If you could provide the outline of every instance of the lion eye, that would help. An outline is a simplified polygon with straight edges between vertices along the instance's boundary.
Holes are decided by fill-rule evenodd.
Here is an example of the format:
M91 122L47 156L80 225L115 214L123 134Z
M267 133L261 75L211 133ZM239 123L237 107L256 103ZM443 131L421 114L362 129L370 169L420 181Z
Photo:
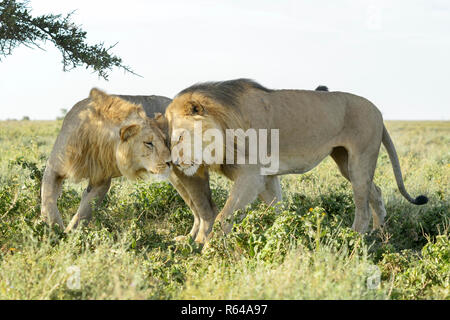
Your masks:
M152 147L154 146L152 142L144 142L145 145L150 148L154 148Z
M191 110L194 115L199 113L199 107L196 105L192 105L192 110Z

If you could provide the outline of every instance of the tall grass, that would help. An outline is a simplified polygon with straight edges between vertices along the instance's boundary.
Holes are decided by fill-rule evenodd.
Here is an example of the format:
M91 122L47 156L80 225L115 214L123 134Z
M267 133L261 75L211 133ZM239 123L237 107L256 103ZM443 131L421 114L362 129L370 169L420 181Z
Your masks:
M203 254L193 241L174 242L173 237L188 233L193 221L192 214L174 189L168 184L149 181L133 183L121 178L115 180L109 193L88 227L66 236L58 228L50 229L40 220L39 188L45 163L61 125L61 121L7 121L0 124L0 299L449 299L450 247L448 232L450 217L449 187L450 167L450 122L386 122L398 151L407 189L412 195L425 194L431 199L425 206L412 206L399 194L387 154L382 148L374 181L381 187L388 214L386 226L382 230L362 236L350 230L354 214L351 186L339 173L332 159L327 159L317 168L306 174L282 177L283 201L275 211L258 202L248 206L246 218L235 225L228 237L213 239L209 250ZM58 204L66 225L77 209L82 189L87 185L65 182ZM215 202L220 206L225 202L230 184L225 178L213 175L211 183ZM79 270L79 287L71 285L74 278L73 270ZM379 274L380 284L368 285L370 279Z

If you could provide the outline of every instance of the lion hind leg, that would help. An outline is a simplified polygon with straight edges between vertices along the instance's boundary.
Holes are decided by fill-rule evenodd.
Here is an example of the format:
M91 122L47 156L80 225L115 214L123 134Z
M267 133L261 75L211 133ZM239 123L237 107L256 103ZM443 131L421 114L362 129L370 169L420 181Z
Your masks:
M378 152L378 149L377 152L373 154L368 152L361 154L353 155L349 152L349 158L348 167L350 180L353 189L355 208L355 218L352 227L355 231L362 233L367 231L370 220L370 212L369 207L370 195L373 183L373 177L375 169Z
M383 225L386 212L382 198L380 188L372 182L370 186L369 197L369 202L371 209L373 220L373 230ZM342 147L338 147L333 149L331 155L333 159L336 163L341 173L347 180L351 182L349 170L348 157L348 153L346 149ZM355 222L353 226L355 229L355 224L361 223L356 221L356 216L355 218ZM370 177L373 177L373 173L371 173ZM373 170L374 172L375 165L373 165ZM367 213L364 213L364 216L367 216ZM366 224L363 220L363 226ZM360 192L356 192L359 194Z
M376 184L372 182L369 197L369 201L371 209L373 220L373 229L378 228L384 224L384 220L386 216L386 212L380 188ZM345 148L341 147L333 148L331 155L333 159L336 163L342 175L350 182L350 178L348 168L348 154Z
M373 224L373 228L374 230L384 225L384 220L386 216L386 211L382 197L382 194L380 188L374 183L372 183L372 185L370 193L370 199L369 197L371 208L372 208Z
M103 200L110 187L111 179L109 178L101 183L93 186L89 183L88 187L83 192L79 208L78 208L77 212L67 227L65 231L66 233L78 227L81 222L88 223L92 216L92 210L93 200L95 206L99 206Z
M57 200L61 193L62 187L62 183L64 179L57 173L48 166L45 170L42 182L41 189L41 213L42 219L51 225L55 224L59 225L63 230L64 224L60 213L57 206Z

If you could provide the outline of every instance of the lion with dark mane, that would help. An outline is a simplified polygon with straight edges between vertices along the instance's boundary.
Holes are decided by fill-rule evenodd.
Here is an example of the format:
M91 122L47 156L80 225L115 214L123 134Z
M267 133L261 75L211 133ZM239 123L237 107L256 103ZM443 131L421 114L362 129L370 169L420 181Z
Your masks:
M225 233L229 232L232 226L229 219L236 210L242 209L258 196L270 203L281 201L281 193L278 179L279 175L308 172L328 156L332 157L344 177L351 182L354 194L355 214L353 229L362 233L369 228L371 207L373 219L373 229L383 225L386 214L380 188L373 183L373 177L381 144L385 146L391 161L398 187L402 195L410 202L418 205L426 203L428 199L424 196L413 198L408 194L404 186L398 157L391 139L384 125L381 113L370 101L357 95L341 92L328 92L322 88L316 91L306 90L272 90L246 78L228 81L196 84L180 92L165 111L171 137L171 148L192 149L192 139L185 139L185 134L194 136L195 123L201 123L202 130L215 129L222 132L224 137L226 129L279 129L278 167L276 171L266 175L261 174L262 164L228 164L224 161L214 165L198 163L192 158L172 159L179 169L189 175L197 175L199 171L216 170L233 180L234 184L224 207L217 217ZM208 227L196 236L196 241L204 243L211 230L213 221L204 219Z

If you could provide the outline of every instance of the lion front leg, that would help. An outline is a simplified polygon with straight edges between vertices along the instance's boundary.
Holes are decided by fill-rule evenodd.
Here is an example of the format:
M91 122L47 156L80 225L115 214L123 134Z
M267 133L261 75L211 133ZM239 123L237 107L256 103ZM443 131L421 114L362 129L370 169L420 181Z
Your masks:
M41 218L45 221L50 225L57 224L62 229L64 229L64 224L61 216L58 209L57 204L57 200L61 193L63 178L49 166L47 166L44 173L41 188Z
M204 192L197 194L193 197L193 200L196 205L197 211L199 218L199 224L197 233L194 239L196 243L204 244L207 238L213 227L214 222L218 213L217 207L212 200L209 186L208 182L207 189L208 193L206 195ZM204 191L206 191L206 186L203 186Z
M199 243L204 243L208 234L211 230L217 213L217 209L212 199L209 183L209 176L206 170L200 172L193 176L188 176L181 172L175 167L174 167L171 173L169 180L192 211L194 215L194 223L189 235L194 240ZM176 237L176 239L185 238L183 237Z
M199 230L200 220L198 215L194 204L189 194L178 176L172 171L170 177L169 175L169 180L174 187L193 213L194 217L194 222L191 230L189 236L194 240ZM174 238L175 241L180 241L186 239L187 236L181 235ZM177 173L180 174L182 173Z
M92 216L92 201L95 201L95 206L99 206L103 200L106 194L110 187L111 179L108 179L103 182L99 184L92 186L90 182L87 188L83 193L80 204L76 214L72 219L65 231L66 233L78 227L81 222L89 222Z
M282 201L282 195L281 191L280 180L278 176L266 176L265 179L265 190L261 192L258 196L265 204L269 206L273 206L278 203Z
M266 187L264 176L255 173L251 174L243 174L238 176L232 188L229 196L224 207L215 220L220 224L221 229L224 234L228 234L231 230L233 224L231 220L235 211L246 208L246 205L254 201L260 193L264 191ZM214 236L212 231L208 237L207 242Z

